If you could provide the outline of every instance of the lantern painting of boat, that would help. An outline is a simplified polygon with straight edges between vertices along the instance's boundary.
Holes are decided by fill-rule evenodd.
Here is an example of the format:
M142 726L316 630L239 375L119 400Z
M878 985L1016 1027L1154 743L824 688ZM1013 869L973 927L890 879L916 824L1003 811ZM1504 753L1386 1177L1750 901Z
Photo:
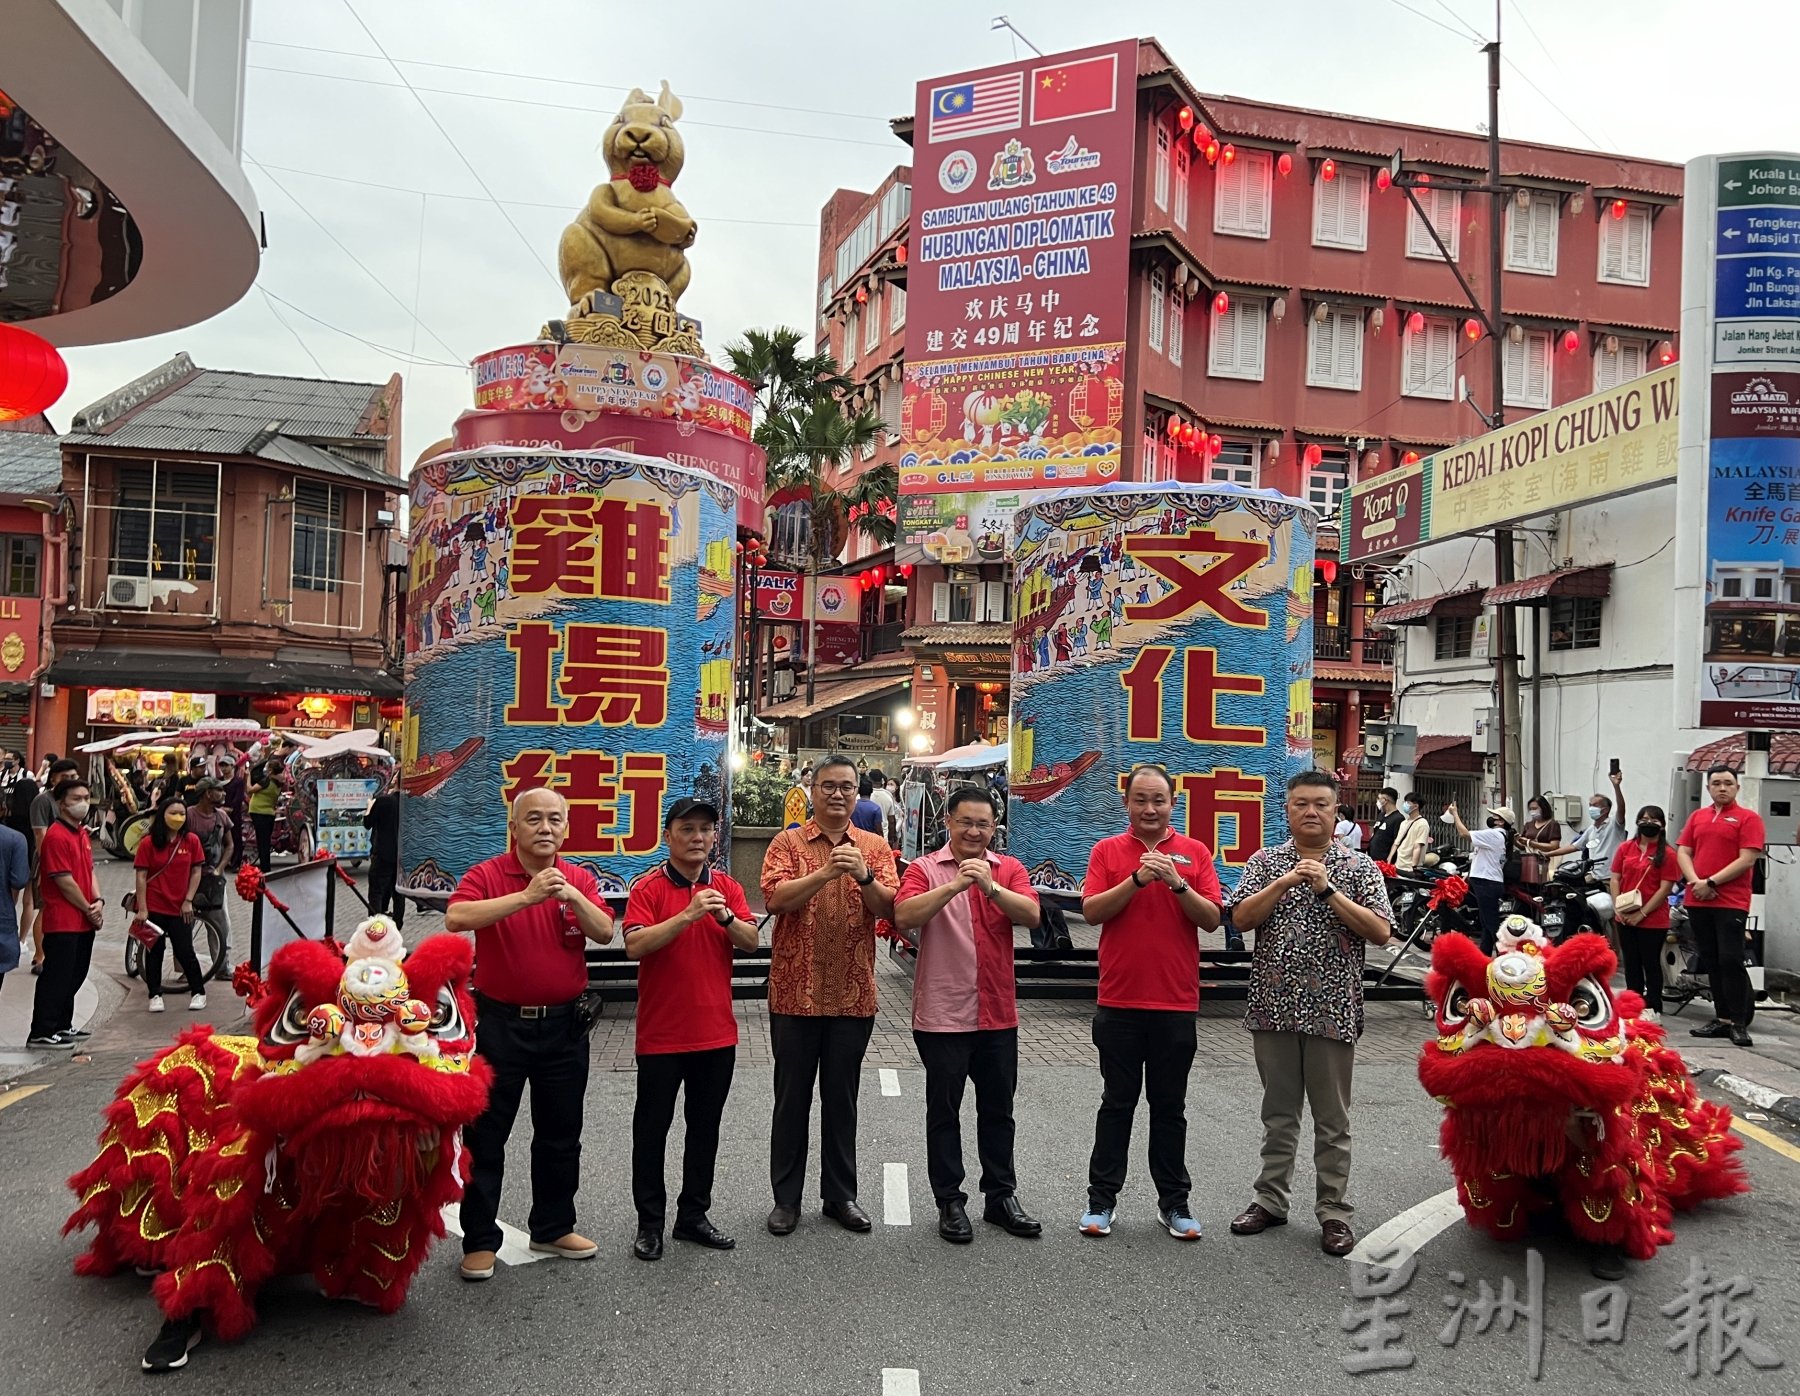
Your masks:
M422 796L434 792L477 752L484 742L481 737L470 737L448 752L420 755L408 766L401 778L402 789L409 796Z

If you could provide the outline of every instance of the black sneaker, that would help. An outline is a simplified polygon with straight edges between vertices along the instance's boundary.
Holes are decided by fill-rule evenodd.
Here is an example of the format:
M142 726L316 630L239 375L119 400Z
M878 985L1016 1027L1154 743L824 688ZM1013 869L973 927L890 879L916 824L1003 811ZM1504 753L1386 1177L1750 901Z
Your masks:
M94 1035L89 1030L77 1028L71 1028L63 1031L62 1035L68 1037L77 1042L88 1040Z
M1689 1035L1696 1038L1720 1038L1729 1037L1733 1030L1733 1025L1721 1021L1716 1018L1702 1026L1690 1029Z
M189 1352L202 1340L201 1324L196 1317L166 1320L153 1343L148 1347L142 1359L142 1369L147 1372L164 1372L178 1369L186 1365Z
M72 1050L76 1043L75 1037L59 1032L28 1037L26 1047L48 1050Z

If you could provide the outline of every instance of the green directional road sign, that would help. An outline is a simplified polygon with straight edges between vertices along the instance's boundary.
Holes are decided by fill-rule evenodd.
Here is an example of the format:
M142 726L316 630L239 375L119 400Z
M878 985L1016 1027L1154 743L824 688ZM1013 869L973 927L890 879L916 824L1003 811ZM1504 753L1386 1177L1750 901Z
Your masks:
M1779 205L1800 207L1800 160L1791 155L1772 155L1763 157L1720 160L1718 164L1718 204L1720 208L1751 205Z

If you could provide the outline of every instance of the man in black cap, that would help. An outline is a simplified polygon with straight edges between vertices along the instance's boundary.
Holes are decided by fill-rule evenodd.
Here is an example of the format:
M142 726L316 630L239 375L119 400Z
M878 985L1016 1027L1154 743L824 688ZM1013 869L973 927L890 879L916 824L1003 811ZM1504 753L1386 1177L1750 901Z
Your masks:
M673 1236L721 1251L736 1246L708 1220L722 1114L734 1070L738 1030L732 999L732 951L755 949L759 936L741 885L707 864L717 840L718 809L706 800L685 796L670 806L663 825L669 859L632 883L623 922L627 957L639 963L636 1025L637 1099L633 1119L632 1188L639 1222L632 1254L645 1262L661 1259L666 1201L664 1177L665 1151L678 1091L685 1086L686 1152Z

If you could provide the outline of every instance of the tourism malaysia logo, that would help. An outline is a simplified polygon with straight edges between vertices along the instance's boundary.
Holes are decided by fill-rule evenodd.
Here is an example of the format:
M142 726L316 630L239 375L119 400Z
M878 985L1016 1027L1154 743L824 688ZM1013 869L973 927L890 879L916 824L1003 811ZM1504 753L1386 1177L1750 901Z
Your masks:
M1047 172L1054 176L1096 169L1101 165L1101 155L1080 145L1075 136L1071 135L1063 147L1044 156L1044 164Z

